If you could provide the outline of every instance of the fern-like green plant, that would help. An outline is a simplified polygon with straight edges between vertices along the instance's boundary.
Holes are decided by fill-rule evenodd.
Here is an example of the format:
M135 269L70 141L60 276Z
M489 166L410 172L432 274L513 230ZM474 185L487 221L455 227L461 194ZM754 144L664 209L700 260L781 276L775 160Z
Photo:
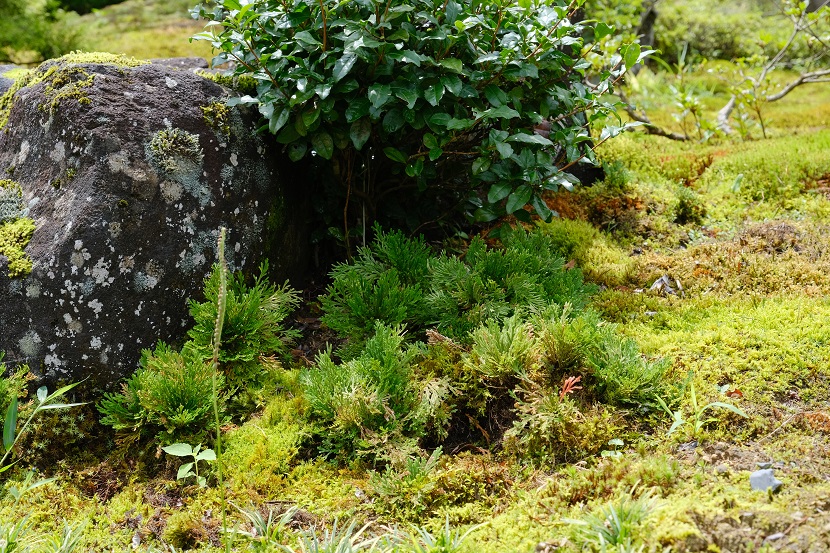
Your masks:
M277 288L266 280L267 262L260 267L260 273L251 286L246 285L243 273L237 273L227 280L227 289L218 360L229 386L243 388L257 383L260 373L258 361L261 355L275 354L284 358L290 353L288 344L299 336L298 332L283 325L283 320L299 305L299 294L287 284ZM205 283L205 302L190 301L190 312L196 323L188 333L194 346L207 359L211 359L214 352L214 334L218 313L220 290L220 269L217 263Z
M500 382L512 377L517 378L537 368L541 357L532 326L519 315L514 315L503 320L501 324L494 320L490 320L472 332L472 349L463 362L467 368L494 382Z
M406 424L407 416L416 406L418 398L412 383L412 362L416 353L414 349L403 347L404 337L402 327L390 327L377 322L375 335L368 340L364 350L360 356L338 365L332 360L330 351L321 353L316 360L316 367L306 370L300 378L311 413L325 426L321 436L324 442L323 450L343 456L349 456L357 452L366 444L365 440L368 434L401 432Z
M597 381L603 399L608 403L620 405L639 406L643 405L655 406L654 398L664 396L668 383L665 378L670 363L666 358L648 359L640 352L635 340L621 336L613 326L603 326L600 330L598 343L588 352L587 361L594 377Z
M351 350L356 353L365 341L374 333L376 320L392 326L404 323L420 327L425 321L423 288L429 272L428 263L433 256L422 239L408 239L399 231L385 232L375 226L375 239L370 247L361 248L352 263L336 265L331 271L332 283L320 299L324 311L323 322L342 336L350 338L353 343Z
M321 301L324 312L323 322L344 337L349 337L352 343L348 351L350 357L356 355L363 343L373 332L376 320L391 325L406 324L410 331L417 333L431 326L451 337L466 342L471 331L491 319L499 321L514 314L543 309L552 304L570 303L577 310L582 309L594 288L584 282L580 270L566 270L553 241L538 231L528 233L521 228L504 233L503 248L489 248L481 238L473 238L463 258L432 255L421 239L407 239L399 232L383 233L376 227L376 239L369 247L363 248L353 263L337 265L331 272L333 281Z
M204 440L209 429L213 428L212 413L213 398L211 369L200 351L187 344L180 353L163 343L159 343L154 350L143 350L139 369L122 386L122 392L106 394L98 407L103 416L101 422L117 430L123 442L130 443L146 438L154 438L163 445L179 442L198 443ZM224 405L225 395L220 393L219 400L220 406ZM222 390L223 380L220 374L218 379L219 389Z

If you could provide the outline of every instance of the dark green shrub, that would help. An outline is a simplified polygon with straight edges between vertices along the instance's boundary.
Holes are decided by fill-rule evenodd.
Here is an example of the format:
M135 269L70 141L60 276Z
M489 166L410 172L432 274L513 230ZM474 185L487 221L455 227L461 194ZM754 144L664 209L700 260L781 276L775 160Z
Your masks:
M228 282L225 317L222 331L219 361L228 386L242 389L256 385L264 372L260 367L259 358L264 355L276 355L281 358L287 358L290 352L288 343L299 336L297 331L285 327L282 322L299 304L299 294L286 284L281 287L276 287L266 281L267 262L260 267L260 275L254 279L253 285L247 286L243 273L235 273ZM211 358L213 353L213 336L217 315L217 300L219 288L218 264L205 282L205 302L190 301L190 313L196 323L188 333L196 350L206 359Z
M235 101L256 104L292 159L330 160L329 168L355 218L373 219L398 209L404 218L415 210L414 196L423 199L439 189L481 220L490 220L506 212L528 217L521 208L529 203L545 220L552 216L540 194L575 181L560 171L583 157L593 159L589 126L599 127L606 117L615 115L615 106L602 99L627 69L644 57L636 43L611 59L589 87L583 84L591 64L582 53L601 53L602 46L585 44L585 35L599 41L614 29L594 21L574 22L573 16L581 2L548 1L392 0L260 2L242 5L238 0L223 0L215 5L201 4L193 13L222 25L196 37L210 41L219 52L214 63L234 62L237 74L251 74L258 80L257 95ZM606 126L601 139L620 132L621 127Z
M759 54L763 52L756 37L764 25L761 11L725 2L721 0L694 0L694 2L673 1L667 4L661 4L655 26L656 48L660 50L662 57L669 63L677 62L686 46L692 54L711 59L722 59L729 60ZM715 12L718 16L712 17Z
M28 2L24 0L0 0L0 62L27 63L35 63L60 56L76 49L79 35L78 30L71 25L65 13L53 2Z
M187 345L180 354L162 342L155 349L143 351L139 369L123 384L121 393L106 394L98 407L102 415L101 423L115 428L123 444L127 444L153 438L161 445L171 444L176 442L201 443L213 427L212 398L212 371L199 350ZM223 380L220 374L218 383L221 390ZM219 396L220 405L224 403L224 396Z

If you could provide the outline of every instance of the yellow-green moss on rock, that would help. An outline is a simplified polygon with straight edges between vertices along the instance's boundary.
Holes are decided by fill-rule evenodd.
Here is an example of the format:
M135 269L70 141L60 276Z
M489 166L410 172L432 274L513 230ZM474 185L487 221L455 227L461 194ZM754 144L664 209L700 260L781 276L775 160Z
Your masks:
M215 101L206 106L201 106L205 121L208 125L217 132L227 136L230 134L230 113L229 108L224 102Z
M34 221L26 216L27 212L25 205L22 201L22 191L20 185L15 181L4 179L0 181L0 254L8 258L8 269L10 278L15 278L28 275L31 271L32 265L31 259L26 255L24 249L31 238L35 228Z
M35 225L33 220L29 218L22 218L14 221L10 221L0 224L0 254L8 258L8 275L12 278L18 278L31 274L32 262L24 250L35 230Z
M72 98L83 104L89 104L89 99L83 91L93 85L94 77L77 65L83 64L102 64L126 67L134 67L150 63L150 62L116 54L83 52L74 52L53 60L48 60L35 69L20 75L12 87L0 97L0 130L6 126L17 93L23 89L45 81L48 85L44 93L49 101L40 108L52 111L64 100Z

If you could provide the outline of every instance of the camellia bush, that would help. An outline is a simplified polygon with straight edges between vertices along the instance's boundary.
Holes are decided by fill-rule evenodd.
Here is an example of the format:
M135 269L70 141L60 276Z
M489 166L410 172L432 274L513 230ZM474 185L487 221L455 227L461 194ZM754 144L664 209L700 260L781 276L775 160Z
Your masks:
M492 220L505 213L528 219L528 204L546 221L554 215L542 199L543 192L578 182L565 171L577 163L594 161L592 147L624 129L616 117L616 106L606 98L627 70L647 55L637 44L624 45L618 54L608 53L598 65L599 42L614 31L606 24L574 18L583 0L567 3L557 0L356 0L347 2L328 0L226 0L195 7L193 15L209 19L208 30L195 38L211 41L218 53L213 65L231 62L237 75L251 75L258 83L256 95L233 99L232 103L255 104L293 161L312 156L315 161L326 160L345 198L344 223L348 228L350 208L357 219L372 220L411 193L453 197L452 207L462 209L477 220ZM600 64L602 68L587 78L589 72Z

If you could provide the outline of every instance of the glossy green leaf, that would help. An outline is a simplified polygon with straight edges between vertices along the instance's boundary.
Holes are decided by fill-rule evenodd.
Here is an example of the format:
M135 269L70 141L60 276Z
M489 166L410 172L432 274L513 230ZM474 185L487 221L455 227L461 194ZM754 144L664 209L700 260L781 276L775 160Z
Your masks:
M490 168L491 160L487 157L479 157L474 160L472 166L472 171L473 175L477 175Z
M410 50L406 50L401 52L401 61L408 63L413 64L420 67L422 61L424 61L424 56L414 51Z
M302 115L303 122L307 128L311 127L317 120L319 118L321 111L319 107L315 107L304 111Z
M448 76L441 76L439 80L446 91L448 91L457 97L461 92L463 87L462 82L459 77L453 75Z
M188 477L193 475L192 470L195 462L188 462L181 465L178 470L177 475L177 479L180 480Z
M508 214L512 214L528 204L532 196L532 188L528 185L521 185L509 195L505 207L505 209Z
M190 444L183 443L176 443L171 445L163 447L162 448L163 451L171 455L180 457L189 456L193 455L193 450Z
M434 106L438 106L443 96L444 92L444 88L442 84L437 83L432 85L431 85L424 90L424 97L430 105Z
M378 109L384 106L389 101L392 96L391 88L390 85L382 84L376 84L369 87L368 94L368 98L373 108Z
M361 150L371 136L372 130L372 125L368 118L364 117L351 124L349 136L354 146L357 150Z
M441 66L457 73L463 73L463 64L461 60L456 58L445 58L438 61Z
M282 109L277 116L269 118L269 131L273 134L275 134L287 124L289 120L292 112L288 109Z
M600 41L605 37L610 35L614 33L615 28L606 24L602 22L598 22L594 29L594 37L596 41Z
M451 119L448 113L442 112L437 112L430 115L427 119L427 121L431 129L435 132L439 132L443 133L443 128L446 127Z
M542 145L549 146L553 145L553 142L546 138L540 135L536 134L521 133L517 133L507 138L507 141Z
M481 118L486 120L493 119L511 119L520 117L519 112L505 105L503 105L496 108L493 108L486 110L480 114Z
M311 139L311 144L314 151L324 159L331 159L334 152L334 142L330 134L325 131L321 131L314 134Z
M392 109L384 116L382 124L384 131L388 133L393 133L399 130L404 126L406 122L400 109Z
M418 157L415 161L408 164L405 169L406 174L411 177L415 177L419 176L422 172L424 167L424 161L422 157Z
M634 67L638 62L641 51L640 45L636 43L632 43L623 48L621 51L626 68L630 69Z
M466 130L470 128L475 124L475 120L471 119L461 119L451 118L447 125L447 130Z
M383 151L386 156L390 159L397 162L402 163L407 163L407 156L399 150L393 147L386 147Z
M487 199L489 203L496 203L502 200L508 196L513 190L512 186L508 183L504 182L500 182L492 185L488 193Z
M489 222L494 220L499 217L499 212L491 207L481 207L476 210L473 215L474 220L478 222Z
M530 203L536 212L542 219L545 222L550 222L554 216L554 211L550 209L546 202L538 194L533 194Z
M490 84L485 87L484 92L485 96L490 103L495 107L499 107L507 103L509 98L506 93L497 86L493 84Z
M289 159L296 162L303 158L307 152L308 148L307 142L305 140L301 141L294 142L288 145L287 148Z
M496 142L495 146L497 150L503 159L506 159L511 157L513 153L513 149L511 145L507 143L503 142Z
M364 98L359 98L349 103L349 104L345 111L346 121L351 123L368 115L369 113L370 103L368 99Z
M419 97L417 91L414 87L408 87L392 85L392 90L395 96L407 103L407 108L410 109L414 108L418 98Z
M213 449L206 449L200 452L196 457L196 460L215 461L217 458L215 453Z

